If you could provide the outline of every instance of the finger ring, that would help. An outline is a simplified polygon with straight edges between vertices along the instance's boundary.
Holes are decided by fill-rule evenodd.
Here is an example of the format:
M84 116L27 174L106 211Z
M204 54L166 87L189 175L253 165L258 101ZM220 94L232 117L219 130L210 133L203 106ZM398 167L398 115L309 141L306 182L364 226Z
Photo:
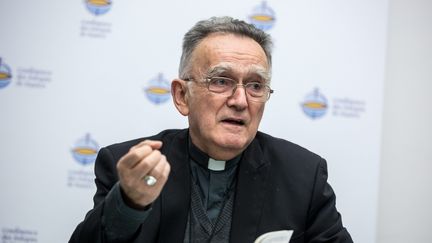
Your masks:
M143 178L145 182L148 186L153 186L157 183L157 179L154 177L150 175L145 175L147 176L143 176L145 177Z

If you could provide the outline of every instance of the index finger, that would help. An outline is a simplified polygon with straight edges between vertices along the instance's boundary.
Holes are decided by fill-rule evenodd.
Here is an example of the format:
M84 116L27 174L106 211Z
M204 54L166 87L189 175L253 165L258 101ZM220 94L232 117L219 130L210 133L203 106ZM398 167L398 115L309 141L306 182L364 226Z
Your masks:
M141 144L140 146L136 146L132 147L131 148L128 153L121 157L117 165L117 168L126 168L130 169L134 167L137 163L150 154L153 150L149 145L145 144Z
M136 145L131 148L131 149L140 147L146 145L150 146L153 149L159 149L161 148L163 143L161 142L163 141L153 140L149 140L147 139L143 141Z

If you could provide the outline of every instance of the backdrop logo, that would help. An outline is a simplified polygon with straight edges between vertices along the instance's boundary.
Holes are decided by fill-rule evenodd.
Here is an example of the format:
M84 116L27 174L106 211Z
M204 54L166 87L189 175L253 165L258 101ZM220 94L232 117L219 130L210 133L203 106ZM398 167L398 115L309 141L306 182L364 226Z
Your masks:
M9 85L10 81L11 83L12 73L10 67L3 62L1 58L0 59L0 88L3 88Z
M144 91L148 99L155 104L160 104L166 102L170 97L170 84L168 80L164 78L162 73L159 73L157 77L152 79L149 81L149 85L145 88L144 87Z
M274 25L276 19L275 16L275 12L269 7L267 5L266 1L263 1L260 5L254 8L251 15L248 17L251 24L252 24L256 27L264 31L271 29Z
M79 163L83 165L87 165L93 163L95 161L99 148L98 144L91 138L90 134L86 134L83 138L80 139L76 142L74 147L71 152L75 160Z
M316 119L322 117L326 112L328 107L328 103L326 97L322 94L319 92L318 88L315 88L312 92L306 95L304 100L302 104L301 105L302 108L304 113L309 117L313 119Z
M110 0L85 0L85 3L88 10L93 14L97 16L100 15L107 13L110 9L112 5L112 1Z

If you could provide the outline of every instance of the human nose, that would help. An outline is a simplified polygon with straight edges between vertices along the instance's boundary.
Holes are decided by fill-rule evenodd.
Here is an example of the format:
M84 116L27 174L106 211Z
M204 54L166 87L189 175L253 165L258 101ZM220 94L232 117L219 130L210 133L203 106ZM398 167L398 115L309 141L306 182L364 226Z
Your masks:
M228 106L235 106L238 108L242 108L247 107L248 103L247 102L247 96L245 86L242 84L236 84L236 85L233 90L231 95L228 99L227 104L228 102Z

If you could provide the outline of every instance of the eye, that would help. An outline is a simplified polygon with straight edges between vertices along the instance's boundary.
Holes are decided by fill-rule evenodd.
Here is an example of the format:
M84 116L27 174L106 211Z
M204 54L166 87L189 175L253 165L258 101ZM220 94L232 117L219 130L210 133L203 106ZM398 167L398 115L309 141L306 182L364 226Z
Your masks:
M229 79L222 77L213 77L212 79L211 77L210 83L211 81L211 85L223 87L227 86L231 86L232 81Z
M265 87L265 85L261 83L257 82L252 82L247 84L248 89L252 90L250 91L258 92L262 91Z

